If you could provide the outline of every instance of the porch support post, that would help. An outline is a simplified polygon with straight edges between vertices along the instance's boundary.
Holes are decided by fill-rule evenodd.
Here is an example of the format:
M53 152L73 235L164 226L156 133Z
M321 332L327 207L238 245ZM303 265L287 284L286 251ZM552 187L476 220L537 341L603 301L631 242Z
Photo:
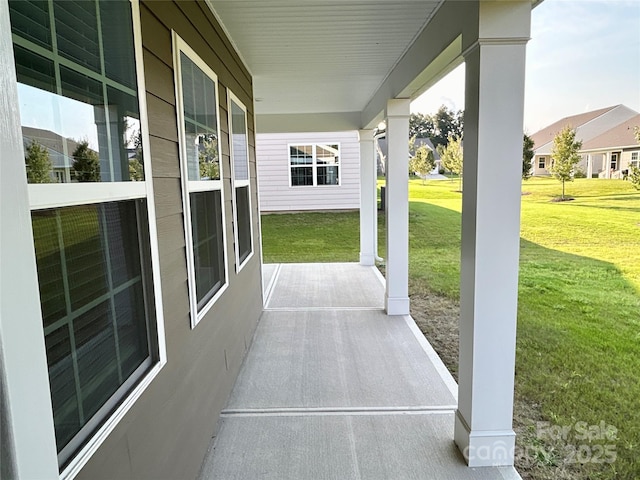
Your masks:
M387 122L388 157L386 170L387 198L386 225L387 238L386 247L386 279L385 308L388 315L409 315L408 278L408 168L409 152L408 148L409 130L410 99L393 99L388 100L385 114Z
M369 266L375 265L375 260L377 255L376 248L377 225L376 184L376 166L375 157L374 134L374 130L359 130L360 156L360 265Z
M0 478L58 478L58 464L40 302L28 196L18 97L8 4L7 0L0 0L0 126L0 238L0 328L0 435L2 446L0 454Z
M525 63L525 49L529 34L531 1L479 1L479 39L465 52L466 76L464 130L464 168L462 218L459 354L459 389L454 438L469 466L514 465L515 434L512 427L518 282L523 126Z

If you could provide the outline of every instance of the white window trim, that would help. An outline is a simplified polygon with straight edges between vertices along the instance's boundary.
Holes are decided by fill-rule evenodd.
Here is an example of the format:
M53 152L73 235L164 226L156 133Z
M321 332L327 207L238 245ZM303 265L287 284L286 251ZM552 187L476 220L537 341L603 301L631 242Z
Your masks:
M640 167L640 150L635 150L637 151L631 151L629 157L629 166L635 166L636 168ZM635 160L633 157L634 153L636 156Z
M218 78L215 73L200 57L176 32L172 30L172 40L176 105L179 138L180 168L183 189L182 193L185 236L185 246L187 254L188 285L190 309L191 329L195 328L228 287L229 283L225 206L223 178L224 174L220 127L219 88ZM182 52L193 62L215 83L215 102L217 114L217 131L219 147L219 158L220 180L198 181L189 181L188 172L184 122L184 109L182 97L182 86L180 54ZM224 275L224 283L198 312L196 289L195 266L189 192L220 191L221 199L222 231Z
M247 108L231 90L227 88L228 110L228 123L230 154L231 174L233 198L232 204L233 208L234 228L235 256L236 274L238 274L246 264L250 261L253 256L255 251L254 246L253 219L252 199L250 181L250 167L248 137L249 137ZM241 108L244 113L245 130L246 134L247 170L249 179L245 180L236 180L235 173L235 165L233 141L232 112L232 102ZM237 201L236 188L248 186L249 200L250 242L250 254L240 263Z
M341 142L319 142L300 142L287 144L287 159L289 182L289 187L294 189L303 188L338 188L342 186L342 151ZM338 169L338 185L317 185L317 169L318 168L316 151L318 145L322 145L325 144L338 145L339 154ZM294 167L291 163L290 150L292 146L302 146L305 145L311 145L313 149L313 160L311 165L300 165L297 167L312 167L313 179L313 185L292 185L292 177L291 172Z
M120 421L136 402L159 373L167 361L157 232L148 129L148 121L141 36L140 15L138 0L130 0L133 28L134 51L138 86L137 90L139 103L143 148L143 160L145 171L145 182L119 182L85 185L26 185L26 175L21 179L25 184L29 197L28 211L46 208L141 198L146 199L148 218L151 260L151 274L154 290L155 316L155 334L157 342L157 359L151 368L139 381L129 394L119 400L119 405L73 457L59 475L65 480L74 478L113 431ZM38 316L41 340L34 344L39 351L37 356L46 358L46 351L42 334L41 316ZM49 394L50 390L48 376L31 380L38 383L34 388L45 389ZM34 269L30 276L36 275L35 290L29 293L35 300L34 306L40 302L37 280L37 274ZM53 426L53 411L49 400L49 409L45 427ZM50 449L56 451L55 437L47 435ZM32 247L30 263L35 264L35 253ZM31 232L24 238L33 240ZM28 421L33 424L33 417ZM26 451L18 454L24 456ZM19 431L13 434L20 435Z
M539 157L538 158L538 169L546 169L546 156L541 156ZM544 163L545 164L541 167L540 165L543 161Z

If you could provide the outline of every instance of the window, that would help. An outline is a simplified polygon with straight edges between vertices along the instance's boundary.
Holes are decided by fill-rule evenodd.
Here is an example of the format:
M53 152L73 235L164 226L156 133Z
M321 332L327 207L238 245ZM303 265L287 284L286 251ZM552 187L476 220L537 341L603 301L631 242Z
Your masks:
M180 150L183 185L183 197L191 311L191 323L194 328L228 285L226 262L226 245L222 172L219 147L218 94L217 76L174 31L174 59L178 105L178 123L180 131Z
M538 162L538 168L541 169L545 169L546 167L546 158L544 157L539 157Z
M339 161L340 157L339 144L309 144L305 145L289 145L290 181L290 186L313 186L332 185L336 186L340 184L339 169Z
M165 361L164 346L158 344L162 320L155 314L159 290L156 243L149 232L155 231L152 181L146 181L143 133L143 87L138 85L134 37L138 39L138 3L105 1L43 2L10 1L10 10L30 204L58 459L62 471L88 460L88 439L105 437L132 402L124 405L125 398L137 398Z
M614 171L618 169L618 153L611 153L610 162L610 169Z
M640 167L640 162L639 158L640 156L640 152L636 151L635 152L631 152L630 165L636 167L636 168Z
M237 272L241 269L252 254L252 223L250 193L250 185L246 107L229 91L229 107L232 168L233 172L234 208L234 228Z

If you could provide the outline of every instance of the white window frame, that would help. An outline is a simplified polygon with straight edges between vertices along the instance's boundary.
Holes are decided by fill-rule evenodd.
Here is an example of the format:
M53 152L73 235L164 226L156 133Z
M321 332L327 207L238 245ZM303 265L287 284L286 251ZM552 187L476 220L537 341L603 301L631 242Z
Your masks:
M612 170L616 171L620 169L620 154L617 152L611 152L609 158L609 168ZM615 163L615 168L614 166Z
M183 212L185 235L185 244L187 255L188 284L190 307L191 329L195 328L228 287L229 281L225 206L224 185L224 173L220 125L221 121L219 98L219 85L217 75L185 41L172 29L172 40L176 104L179 138L180 166L182 181ZM189 180L188 171L188 161L186 145L186 134L184 124L184 113L181 64L179 56L182 52L211 79L215 86L215 98L217 125L219 170L219 180L203 180L197 181ZM222 231L224 275L224 283L199 311L196 291L195 264L191 216L190 193L206 191L220 191L221 199Z
M546 169L546 158L545 156L542 156L538 157L538 169ZM539 165L543 164L542 165L542 166Z
M632 151L630 154L629 166L635 166L636 168L640 167L640 150L638 151Z
M298 142L287 144L287 159L289 182L289 188L309 188L313 187L324 188L338 188L342 186L342 150L340 142ZM318 185L317 180L317 170L318 166L317 159L317 145L338 145L339 158L338 163L334 166L338 166L338 185ZM313 157L312 164L295 166L291 164L291 147L295 147L298 146L312 146L312 155ZM293 185L291 172L294 167L300 168L305 167L312 167L313 183L312 185Z
M60 478L65 480L74 478L108 437L156 377L167 362L166 346L159 259L158 241L148 126L148 121L139 4L139 0L130 0L133 32L135 66L136 70L138 102L142 140L145 180L136 182L113 182L82 184L26 184L29 200L29 211L51 208L102 203L122 200L145 199L147 208L151 263L151 279L154 291L155 325L150 325L148 332L154 338L157 351L151 355L151 366L145 375L125 384L138 382L129 393L119 398L117 407L102 423L71 458L63 470L59 472ZM35 292L31 292L31 296L40 302L39 292L37 287ZM38 345L46 359L44 339ZM38 385L40 389L45 388L50 393L50 386L46 377L46 385ZM53 411L51 407L49 420L53 426ZM56 451L55 438L51 438L53 451ZM32 253L35 263L35 253L32 248ZM128 379L132 380L135 373Z
M228 123L230 154L231 174L233 197L232 206L233 206L235 254L236 274L240 272L245 265L250 261L254 254L253 211L252 193L250 184L251 174L250 170L249 147L248 141L249 135L247 116L247 108L231 90L227 88L228 112ZM244 113L246 151L247 155L246 161L247 165L248 179L244 180L237 180L235 174L235 165L233 140L232 111L232 102L242 109ZM248 256L240 263L238 220L237 203L237 188L248 187L250 234L250 251Z

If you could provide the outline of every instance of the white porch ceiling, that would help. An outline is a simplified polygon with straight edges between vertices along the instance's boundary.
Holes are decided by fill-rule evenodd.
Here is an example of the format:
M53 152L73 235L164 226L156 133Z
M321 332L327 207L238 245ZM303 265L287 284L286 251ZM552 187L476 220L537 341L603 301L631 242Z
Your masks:
M445 0L405 0L401 1L379 0L210 0L210 4L253 76L256 115L326 114L333 113L362 112L399 61Z

